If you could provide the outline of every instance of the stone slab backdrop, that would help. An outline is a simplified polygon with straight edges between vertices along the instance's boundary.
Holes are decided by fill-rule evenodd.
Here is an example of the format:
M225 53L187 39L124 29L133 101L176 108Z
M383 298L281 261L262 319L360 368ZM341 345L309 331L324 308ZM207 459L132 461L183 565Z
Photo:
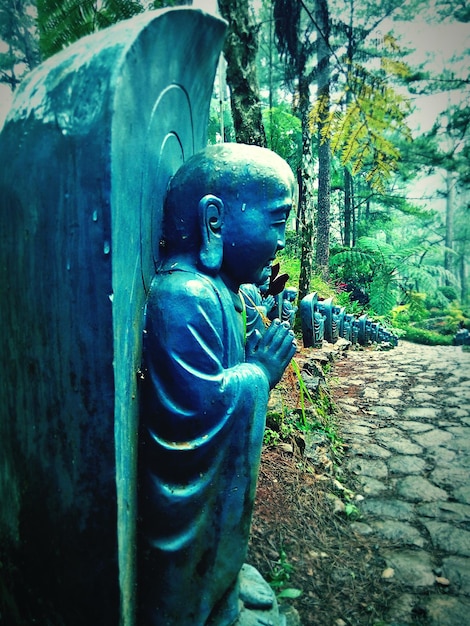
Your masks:
M225 32L225 22L199 10L182 8L145 13L81 40L39 66L20 87L0 139L0 429L0 622L17 626L35 623L45 626L130 626L134 621L137 397L144 303L158 256L162 199L169 177L189 155L204 147L214 75Z

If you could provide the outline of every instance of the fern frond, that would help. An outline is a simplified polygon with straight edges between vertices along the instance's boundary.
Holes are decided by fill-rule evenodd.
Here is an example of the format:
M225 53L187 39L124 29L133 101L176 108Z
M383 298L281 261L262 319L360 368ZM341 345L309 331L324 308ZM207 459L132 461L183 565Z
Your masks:
M354 264L363 261L369 262L373 259L373 255L356 248L344 250L335 254L330 256L330 264L333 266L337 266L346 263L350 263Z

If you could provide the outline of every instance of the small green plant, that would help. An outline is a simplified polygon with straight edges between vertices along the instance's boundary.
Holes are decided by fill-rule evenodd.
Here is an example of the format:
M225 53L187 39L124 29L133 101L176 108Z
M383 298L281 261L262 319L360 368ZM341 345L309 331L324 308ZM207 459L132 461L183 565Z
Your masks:
M330 432L336 439L337 433L336 423L334 417L335 406L327 390L320 387L315 402L315 408L318 416L319 416L321 424L324 430Z
M264 436L264 444L269 447L274 447L283 441L289 441L297 429L296 424L296 417L294 412L286 410L284 407L281 413L277 412L268 412L266 419L266 426Z
M278 598L289 598L294 599L298 597L302 594L301 590L287 586L294 568L292 564L288 562L285 550L281 547L279 554L279 558L272 567L269 577L270 578L269 583L272 589L275 591Z
M345 505L345 512L346 516L351 517L349 518L355 519L359 517L360 513L360 512L357 506L351 502L347 502Z
M361 304L356 300L352 300L349 292L345 291L341 291L335 295L335 303L339 306L344 307L348 314L352 314L358 316L366 312L367 307Z
M280 444L281 438L279 432L268 427L266 427L264 432L264 436L263 441L264 445L268 447L274 447Z
M297 376L299 387L300 396L301 422L302 427L305 429L309 426L308 425L305 408L305 399L313 405L313 400L307 388L303 379L298 365L295 360L292 360L291 363L293 370Z

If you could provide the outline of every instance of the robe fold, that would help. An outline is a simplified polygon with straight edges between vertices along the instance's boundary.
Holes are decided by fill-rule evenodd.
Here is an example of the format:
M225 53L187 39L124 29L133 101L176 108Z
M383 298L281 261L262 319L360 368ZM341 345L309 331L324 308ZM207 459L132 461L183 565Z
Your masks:
M220 279L177 267L157 273L151 287L146 310L139 461L139 522L143 556L139 567L146 623L156 626L203 626L216 606L235 583L246 553L263 437L269 386L264 370L256 364L245 362L245 329L240 296L230 291Z

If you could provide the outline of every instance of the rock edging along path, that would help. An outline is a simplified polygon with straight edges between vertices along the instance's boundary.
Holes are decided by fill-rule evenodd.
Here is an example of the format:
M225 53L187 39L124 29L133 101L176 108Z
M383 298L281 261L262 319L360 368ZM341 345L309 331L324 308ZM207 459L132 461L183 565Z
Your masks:
M470 354L460 347L433 347L400 342L398 347L389 351L368 350L347 352L334 366L333 396L342 411L340 426L347 449L343 467L357 476L357 506L361 515L352 525L353 531L384 541L381 555L384 560L384 584L399 584L402 593L384 618L390 626L400 626L405 624L437 626L463 626L470 623Z

